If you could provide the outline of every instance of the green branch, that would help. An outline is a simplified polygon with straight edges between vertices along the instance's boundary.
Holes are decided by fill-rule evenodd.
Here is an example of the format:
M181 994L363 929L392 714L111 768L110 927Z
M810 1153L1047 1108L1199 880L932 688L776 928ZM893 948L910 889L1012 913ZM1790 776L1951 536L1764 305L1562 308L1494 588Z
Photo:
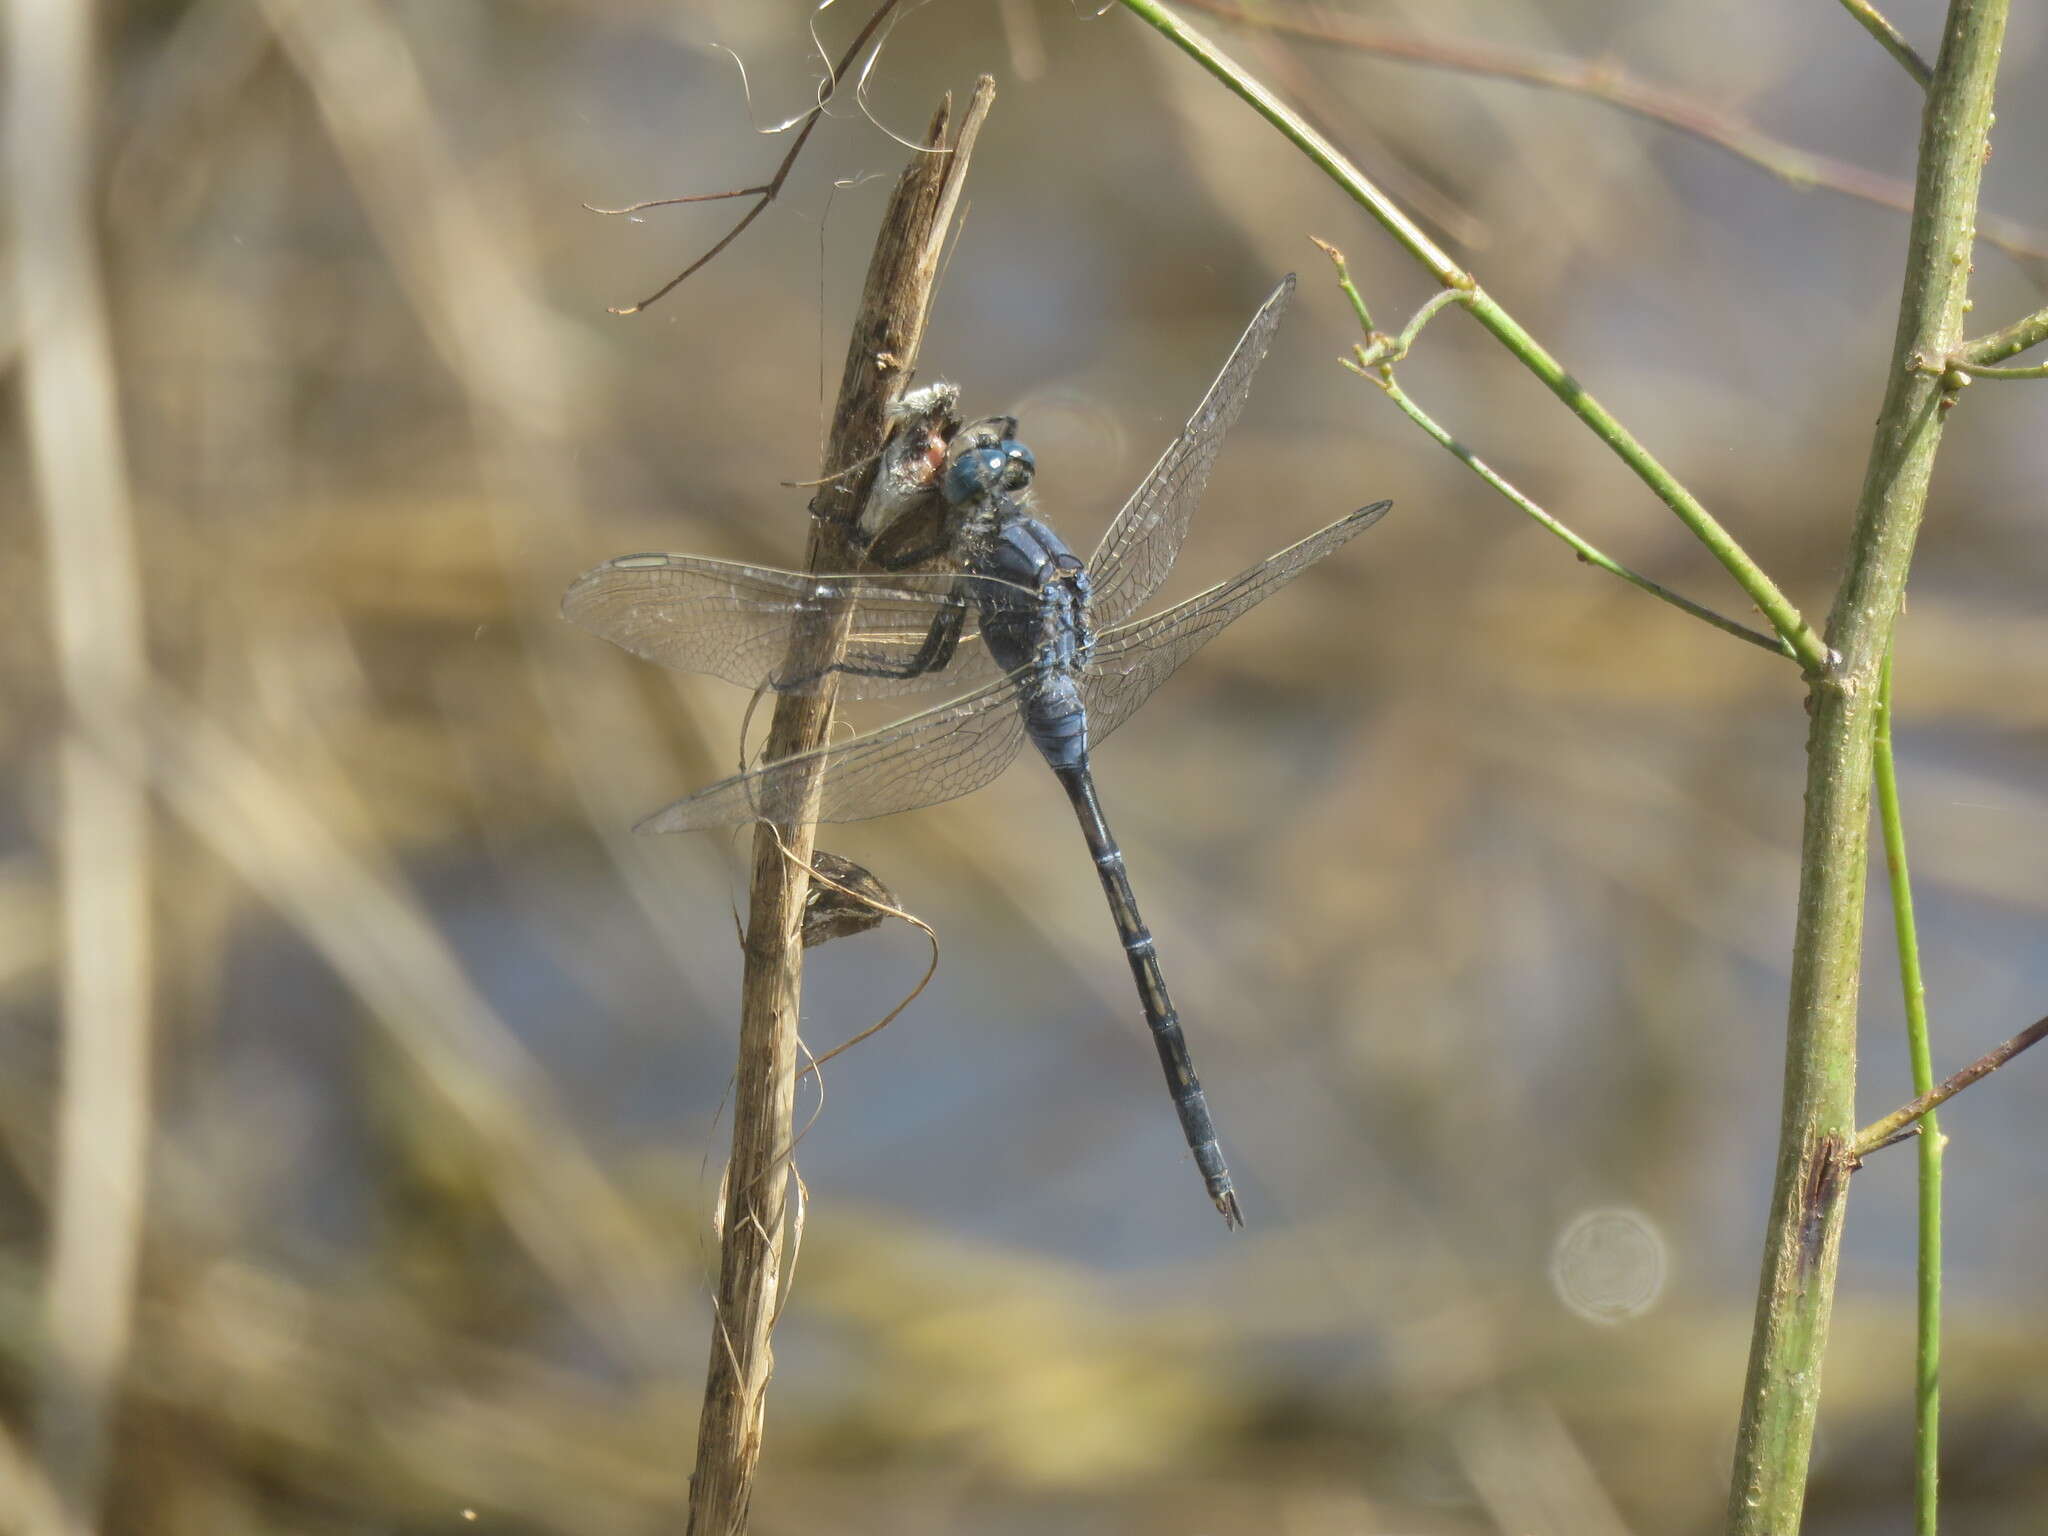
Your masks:
M1923 90L1929 85L1932 71L1929 66L1900 31L1867 0L1840 0L1843 7L1886 51L1892 55Z
M1957 361L1950 365L1963 375L1999 380L2012 380L2048 378L2048 364L2012 368L1992 367Z
M1356 349L1356 360L1342 360L1345 367L1376 384L1421 429L1515 507L1571 548L1583 561L1624 580L1698 619L1774 654L1791 657L1790 647L1779 637L1745 626L1674 592L1612 559L1515 487L1425 412L1395 381L1392 364L1406 355L1426 323L1445 307L1466 297L1460 290L1442 289L1427 302L1396 337L1375 330L1366 302L1350 278L1345 257L1336 247L1319 239L1315 241L1336 267L1339 285L1351 303L1370 342Z
M1963 343L1952 353L1955 364L1979 366L1994 364L2048 340L2048 307L2044 307L1993 333Z
M1127 9L1172 41L1265 118L1363 208L1445 288L1458 290L1472 316L1596 434L1681 520L1728 571L1811 675L1827 674L1836 660L1796 607L1695 497L1658 461L1490 295L1340 151L1222 51L1155 0L1121 0Z

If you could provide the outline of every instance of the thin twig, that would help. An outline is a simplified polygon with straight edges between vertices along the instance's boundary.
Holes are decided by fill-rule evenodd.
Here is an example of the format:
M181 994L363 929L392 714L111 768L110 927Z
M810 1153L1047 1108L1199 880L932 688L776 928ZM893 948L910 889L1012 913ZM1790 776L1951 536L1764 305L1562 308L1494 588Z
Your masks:
M622 317L639 313L661 299L728 248L779 194L808 139L823 115L823 104L830 100L850 66L900 0L881 0L820 88L818 109L809 113L772 179L763 186L727 192L648 200L613 209L583 205L592 212L615 216L635 213L648 208L753 195L760 199L712 248L651 294L627 307L608 306L608 312Z
M1935 1087L1857 1133L1853 1146L1854 1156L1868 1156L1899 1130L1919 1120L1959 1093L2048 1036L2048 1017L2044 1017L1951 1076Z
M55 1104L56 1171L42 1279L42 1324L35 1385L36 1455L63 1509L53 1533L97 1531L111 1463L118 1390L133 1338L151 1123L151 850L147 801L135 764L119 761L108 742L131 728L147 682L142 583L99 244L93 130L105 85L95 68L92 7L13 0L6 14L7 202L12 235L26 446L42 523L54 664L67 715L58 749L55 842L62 896L61 1093Z
M1855 1155L1858 1166L1873 1153L1903 1142L1923 1135L1924 1127L1922 1123L1915 1123L1876 1143L1870 1148L1856 1150Z
M645 200L614 208L601 207L587 202L581 205L588 211L607 216L628 216L654 208L724 200L748 196L772 197L780 183L772 183L722 192L683 195Z
M1366 303L1352 282L1341 250L1319 239L1315 241L1337 268L1338 280L1372 340L1358 350L1355 360L1341 360L1345 367L1372 381L1421 429L1515 507L1571 548L1582 561L1605 571L1727 633L1780 656L1792 657L1791 649L1780 637L1753 629L1674 592L1612 559L1519 490L1425 412L1395 381L1392 364L1405 356L1428 321L1443 308L1466 297L1460 290L1442 289L1424 305L1397 337L1373 331Z
M1942 1278L1942 1165L1944 1144L1931 1111L1919 1146L1918 1189L1915 1409L1916 1536L1936 1536L1938 1504L1939 1386ZM1888 652L1881 674L1879 714L1873 748L1876 797L1884 844L1912 1076L1916 1093L1929 1093L1933 1082L1929 1024L1892 737L1893 709L1893 658Z
M724 1224L715 1320L690 1498L690 1536L733 1536L745 1527L772 1366L769 1335L780 1301L797 1055L803 921L813 829L808 808L787 824L757 828L745 943L740 1048L733 1103L733 1147L726 1183L731 1211ZM840 569L853 558L845 537L875 471L841 472L876 455L887 433L889 409L915 365L944 244L976 135L993 97L993 81L981 79L950 153L918 152L905 170L886 214L849 346L824 466L827 483L813 500L807 569ZM778 699L766 754L769 761L808 752L828 739L835 697L829 686L814 694L784 694ZM786 670L791 675L823 675L844 645L850 614L843 614L796 636ZM944 150L950 97L935 116L925 144ZM793 802L815 808L815 780Z
M1932 77L1931 67L1899 30L1867 0L1839 0L1844 8L1906 71L1924 91Z
M1912 184L1839 159L1782 143L1719 105L1631 77L1609 60L1572 58L1465 39L1427 36L1329 15L1325 10L1299 17L1264 5L1255 11L1229 0L1183 0L1186 5L1242 25L1416 65L1580 95L1712 145L1796 188L1817 188L1907 214L1914 200ZM2019 259L2037 261L2048 258L2048 233L2007 220L1986 218L1979 238ZM1901 60L1924 88L1927 66L1901 41L1911 62Z

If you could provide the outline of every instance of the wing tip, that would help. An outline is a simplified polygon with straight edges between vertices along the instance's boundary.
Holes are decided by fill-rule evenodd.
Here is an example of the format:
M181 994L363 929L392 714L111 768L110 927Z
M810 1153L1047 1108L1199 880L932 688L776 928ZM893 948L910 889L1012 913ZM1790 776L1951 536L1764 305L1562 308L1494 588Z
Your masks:
M633 825L632 830L636 835L649 836L685 831L698 830L698 824L681 812L690 803L686 800L666 807L643 818Z
M558 608L561 616L574 623L582 624L575 610L581 600L597 588L606 576L620 570L663 569L672 566L679 557L671 554L655 552L643 552L613 557L585 570L575 577L564 592Z

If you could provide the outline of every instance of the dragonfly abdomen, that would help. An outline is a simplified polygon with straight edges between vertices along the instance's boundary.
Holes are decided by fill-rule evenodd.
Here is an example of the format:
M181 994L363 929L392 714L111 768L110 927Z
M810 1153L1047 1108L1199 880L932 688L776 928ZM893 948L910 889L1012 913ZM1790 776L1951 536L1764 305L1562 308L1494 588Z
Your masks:
M1018 699L1028 737L1050 766L1058 773L1086 769L1088 746L1087 716L1077 681L1069 672L1048 669L1031 680Z
M1079 819L1124 948L1184 1136L1214 1204L1233 1228L1243 1224L1239 1203L1220 1146L1220 1140L1157 958L1155 942L1140 915L1121 851L1103 817L1084 752L1076 764L1066 767L1054 765Z

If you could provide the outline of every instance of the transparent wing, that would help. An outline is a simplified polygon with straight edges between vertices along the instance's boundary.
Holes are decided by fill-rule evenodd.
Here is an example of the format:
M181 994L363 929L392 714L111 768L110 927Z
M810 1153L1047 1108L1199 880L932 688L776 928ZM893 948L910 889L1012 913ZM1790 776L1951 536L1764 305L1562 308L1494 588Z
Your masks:
M1136 611L1165 579L1186 536L1189 522L1204 490L1225 433L1239 416L1254 373L1263 359L1296 283L1289 273L1259 309L1178 439L1168 448L1118 514L1089 562L1095 620L1101 627L1116 624Z
M771 682L792 692L816 688L819 678L778 679L799 624L820 622L844 603L853 607L853 629L841 678L842 697L889 697L939 686L972 687L1002 674L975 634L975 588L987 579L951 573L862 573L814 575L675 554L637 554L608 561L579 577L563 598L562 614L580 627L642 658L673 669L707 673L751 689ZM910 676L888 676L911 666L947 605L964 605L964 635L949 665Z
M646 819L638 831L675 832L742 825L758 817L794 820L804 779L814 768L822 776L817 821L830 823L867 819L936 804L968 793L994 780L1014 759L1026 738L1017 699L1030 674L1021 671L889 726L712 785ZM1122 626L1101 636L1082 682L1092 745L1121 725L1174 670L1231 622L1379 519L1391 503L1382 502L1355 512L1253 568L1151 618Z
M1015 759L1025 735L1016 701L1021 681L1015 675L880 729L722 781L692 795L639 823L636 831L673 832L737 826L761 817L784 821L796 819L802 782L812 768L822 768L822 789L816 820L831 823L868 819L935 804L963 795L992 781Z
M1379 520L1392 503L1383 501L1354 512L1235 577L1148 618L1122 626L1100 637L1082 684L1088 715L1088 738L1092 748L1116 729L1181 665L1214 636L1281 587Z

